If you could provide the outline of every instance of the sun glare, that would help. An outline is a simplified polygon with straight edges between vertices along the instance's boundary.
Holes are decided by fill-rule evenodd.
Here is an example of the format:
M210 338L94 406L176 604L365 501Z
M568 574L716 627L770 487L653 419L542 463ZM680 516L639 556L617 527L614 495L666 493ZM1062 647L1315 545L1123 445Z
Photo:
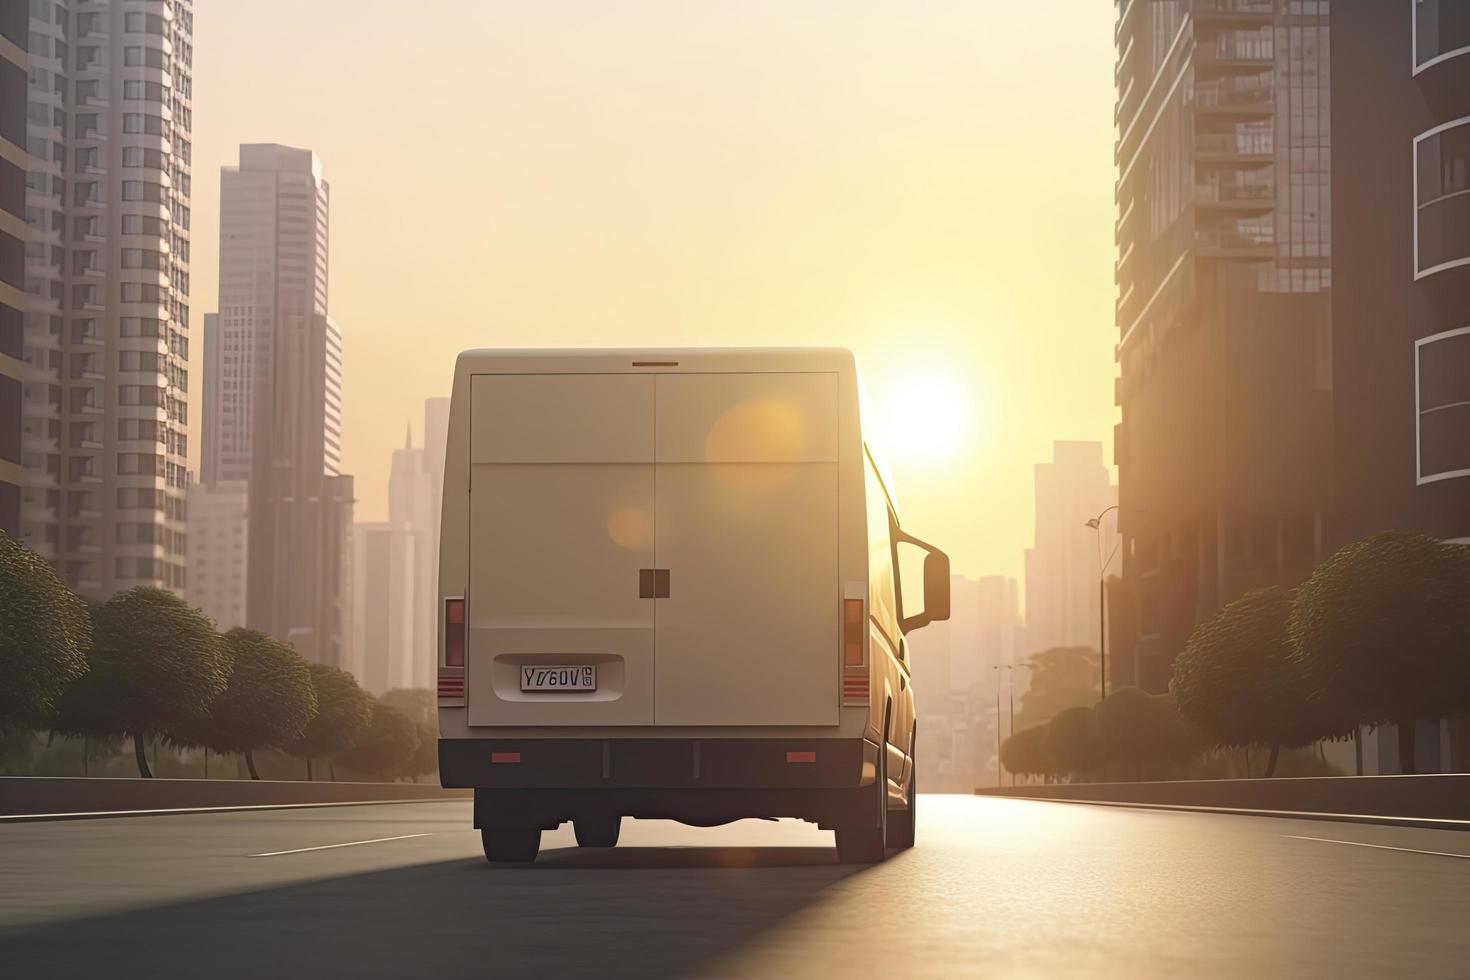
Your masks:
M884 451L894 458L929 464L940 463L956 458L966 448L972 434L975 405L972 396L957 379L942 371L906 374L883 392L878 405Z

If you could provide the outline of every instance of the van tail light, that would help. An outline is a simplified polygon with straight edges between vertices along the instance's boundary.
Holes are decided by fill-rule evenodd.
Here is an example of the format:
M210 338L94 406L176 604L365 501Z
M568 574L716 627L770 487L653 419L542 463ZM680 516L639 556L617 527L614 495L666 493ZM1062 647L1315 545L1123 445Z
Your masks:
M461 700L465 697L464 682L464 677L462 669L451 672L442 669L438 676L437 694L440 699Z
M845 599L843 603L843 663L845 667L853 667L862 666L864 662L864 636L865 632L864 599Z
M463 667L465 663L466 628L465 617L465 601L463 597L445 598L445 640L444 645L446 666Z
M867 630L865 604L863 599L844 599L843 604L843 651L842 698L845 703L869 703L869 671L865 655L865 642Z

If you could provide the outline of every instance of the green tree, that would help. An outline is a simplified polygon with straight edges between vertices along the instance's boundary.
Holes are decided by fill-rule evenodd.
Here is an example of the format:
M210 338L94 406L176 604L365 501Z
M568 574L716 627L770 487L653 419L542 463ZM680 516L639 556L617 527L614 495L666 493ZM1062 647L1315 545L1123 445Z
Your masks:
M1314 697L1338 706L1347 725L1392 723L1397 726L1401 770L1415 773L1414 728L1416 720L1464 713L1470 709L1470 547L1449 544L1427 536L1396 531L1378 534L1344 547L1320 565L1298 593L1286 628L1293 642L1293 657Z
M1122 687L1113 691L1106 700L1099 703L1095 709L1101 745L1108 764L1116 763L1132 767L1136 779L1141 777L1142 765L1162 756L1164 748L1161 742L1164 724L1158 703L1146 693L1136 687Z
M411 760L420 745L420 726L402 712L378 700L373 700L371 708L371 723L356 744L337 755L337 761L349 769L372 776L382 781L388 781L400 775Z
M1293 609L1293 594L1278 587L1249 592L1197 627L1175 663L1171 688L1182 717L1199 727L1220 746L1242 747L1260 743L1270 748L1265 776L1273 776L1282 748L1299 748L1325 738L1343 734L1350 726L1328 719L1328 697L1314 697L1305 675L1294 660L1287 625Z
M1028 685L1020 700L1017 715L1017 729L1045 724L1062 711L1069 708L1090 706L1099 700L1099 653L1088 647L1055 647L1032 655L1025 661L1030 667Z
M0 530L0 733L24 727L47 727L65 688L85 673L88 667L86 652L91 642L91 627L85 604L65 588L50 564Z
M313 760L317 758L331 758L353 746L366 732L372 720L372 698L348 672L323 664L310 664L308 669L318 712L305 727L300 737L290 741L282 746L288 753L305 761L308 781L314 778Z
M152 778L145 752L146 739L204 720L213 702L225 688L229 668L219 648L219 639L209 619L171 592L147 586L121 592L93 610L93 641L90 670L69 688L61 700L57 728L85 736L125 736L131 738L140 776Z
M1182 717L1172 694L1151 695L1156 705L1156 712L1152 717L1159 726L1158 741L1159 753L1154 757L1154 761L1171 765L1187 770L1188 766L1212 746L1212 741L1200 728Z
M395 688L387 691L378 699L385 704L398 710L416 723L430 725L437 735L438 726L437 721L438 710L437 692L424 688Z
M1163 764L1185 765L1205 747L1206 741L1180 718L1172 698L1166 695L1150 695L1134 687L1123 687L1116 690L1095 708L1102 750L1108 762L1131 767L1136 779L1142 779L1144 768Z
M1078 776L1095 771L1107 762L1102 749L1097 713L1094 708L1078 706L1066 709L1058 713L1047 725L1046 747L1049 754L1055 761L1058 771Z
M383 703L395 708L414 721L418 731L418 745L403 769L404 775L412 777L426 776L436 773L438 768L438 715L437 692L421 688L395 688L384 693L380 699Z
M174 744L197 746L220 753L243 754L252 779L260 779L253 754L256 749L279 746L298 740L318 711L308 663L291 647L261 632L237 627L221 635L220 647L230 670L226 688L211 706L208 716L169 732L169 738Z
M1018 731L1003 742L1000 751L1002 763L1006 770L1016 774L1048 776L1057 774L1057 766L1048 749L1047 725L1038 725Z

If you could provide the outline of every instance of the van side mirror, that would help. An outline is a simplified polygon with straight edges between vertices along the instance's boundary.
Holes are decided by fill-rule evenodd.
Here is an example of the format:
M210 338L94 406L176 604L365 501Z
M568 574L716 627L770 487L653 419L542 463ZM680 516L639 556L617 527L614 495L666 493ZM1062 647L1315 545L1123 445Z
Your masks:
M947 554L937 550L932 550L927 554L924 564L924 609L931 622L946 621L950 618L951 608L951 583L950 562Z
M922 610L911 615L906 614L899 624L902 632L906 634L934 622L949 620L951 611L950 580L950 562L948 556L936 547L899 530L897 537L898 543L916 546L925 552L922 576L923 581L922 592L923 605ZM904 592L908 591L900 576L900 585Z

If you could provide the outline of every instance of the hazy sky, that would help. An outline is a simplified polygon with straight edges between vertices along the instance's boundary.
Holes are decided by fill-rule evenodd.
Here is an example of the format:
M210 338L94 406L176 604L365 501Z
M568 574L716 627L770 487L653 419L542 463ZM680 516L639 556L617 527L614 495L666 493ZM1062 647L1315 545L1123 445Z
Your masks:
M853 348L879 409L907 418L894 401L916 376L947 375L965 387L973 416L960 454L928 463L889 445L905 526L951 551L957 572L1018 574L1032 528L1032 468L1059 438L1111 440L1113 359L1112 5L1094 0L956 0L950 3L770 2L587 2L455 0L199 0L196 11L193 329L216 304L219 166L234 163L239 142L279 142L316 149L332 186L331 307L346 336L345 469L356 476L359 520L384 516L389 457L411 419L418 439L423 398L447 394L456 352L480 346L627 346L840 345ZM194 345L197 419L202 342Z

